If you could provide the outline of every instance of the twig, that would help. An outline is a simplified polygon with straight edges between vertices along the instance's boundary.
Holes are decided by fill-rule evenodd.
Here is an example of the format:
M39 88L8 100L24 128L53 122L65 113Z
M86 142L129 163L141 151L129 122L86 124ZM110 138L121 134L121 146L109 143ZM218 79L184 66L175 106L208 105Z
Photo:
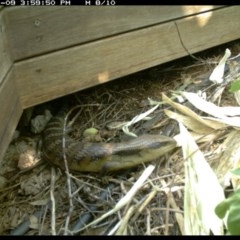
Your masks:
M39 229L39 235L42 235L42 233L44 230L44 223L47 217L48 208L49 210L51 207L51 198L46 205L45 206L45 207L42 206L43 210L44 209L42 215L41 225Z
M114 234L114 231L115 233L120 226L121 225L121 221L118 221L120 222L116 222L118 223L114 226L112 230L109 230L111 231L107 234L110 236Z
M183 212L179 210L181 209L177 206L177 205L172 195L172 194L171 192L171 196L169 201L171 206L175 209L175 216L177 221L182 235L185 235L184 224Z
M71 215L74 207L72 197L73 197L72 193L71 184L71 178L69 173L69 169L66 154L66 140L67 124L67 120L69 116L72 112L74 110L77 108L79 108L79 106L75 106L77 107L72 108L67 114L64 119L63 132L62 142L63 156L66 173L67 179L68 192L69 200L69 209L68 214L66 218L64 230L64 235L68 235L69 231L68 227L70 222ZM76 118L80 113L80 112L74 117L74 121Z
M101 217L95 220L83 228L78 231L80 231L98 223L104 219L120 210L123 207L130 202L136 193L141 187L145 181L150 175L154 169L156 167L152 165L149 165L144 171L140 178L137 181L126 195L116 204L115 208L102 215Z
M146 235L151 235L151 226L150 221L151 217L151 213L147 208L147 214L148 212L146 220L147 222L146 226L147 232L146 230Z
M175 216L179 226L181 232L184 236L184 224L183 214L178 210L180 210L175 201L172 194L171 188L165 188L165 193L168 195L167 208L166 212L168 212L168 215L171 210L169 207L170 206L175 209ZM163 186L167 186L167 184L163 179L162 184ZM167 231L170 225L166 220Z
M132 220L134 222L142 212L144 209L155 196L157 194L158 190L155 188L154 190L150 192L146 199L144 201L140 206L136 212Z
M128 229L126 229L128 225L128 222L130 218L133 214L136 209L136 206L131 206L128 210L126 214L122 220L120 221L121 223L118 230L117 231L115 235L124 235L125 232L126 234L126 230Z
M98 208L98 206L96 205L91 205L89 208L89 212L83 213L76 222L73 226L73 227L72 231L74 235L80 231L78 230L82 228L92 220L93 220L93 216L94 217L92 212L96 211ZM111 183L107 188L107 189L102 191L100 195L100 201L102 201L102 202L106 200L108 196L110 191L114 189L116 186L116 184L115 183Z
M164 230L164 234L167 235L168 235L169 227L169 211L170 213L169 208L170 205L169 200L169 195L170 191L165 191L165 192L167 195L168 196L167 199L166 213L165 226L166 226ZM167 182L166 184L165 180L161 180L162 186L165 187L167 186Z
M51 182L50 191L51 207L51 225L52 235L56 235L56 223L55 206L55 199L54 194L55 184L56 178L55 171L54 167L51 167Z

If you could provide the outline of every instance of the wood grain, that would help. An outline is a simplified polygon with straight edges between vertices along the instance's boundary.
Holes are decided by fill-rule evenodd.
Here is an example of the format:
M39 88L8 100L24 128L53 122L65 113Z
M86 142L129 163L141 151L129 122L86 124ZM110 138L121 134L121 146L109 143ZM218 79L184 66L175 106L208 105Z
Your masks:
M9 54L8 51L7 41L5 32L6 28L5 23L3 19L3 15L4 13L3 9L0 9L0 86L3 81L3 80L6 75L6 74L9 70L12 64L10 60Z
M1 8L0 11L0 101L1 107L0 122L0 162L3 157L6 150L11 140L14 131L20 117L22 109L20 105L20 101L17 88L16 87L16 83L14 80L14 76L12 71L13 65L10 59L8 49L6 34L6 25L4 19L4 10L6 9Z
M0 101L1 105L0 124L0 158L0 162L10 142L18 122L22 113L22 109L20 103L20 101L18 95L18 91L16 87L14 76L12 71L10 70L6 77L4 81L0 86Z
M16 78L20 94L22 104L24 108L31 106L71 93L132 73L187 55L183 47L180 42L176 27L172 21L167 23L145 28L82 45L16 63L15 68ZM235 30L240 28L240 6L234 6L214 11L212 15L203 15L201 19L208 20L204 26L200 26L196 17L192 17L181 19L176 21L185 45L191 53L193 53L240 38L240 32Z
M203 13L193 17L188 17L188 18L177 21L178 27L181 34L182 41L183 41L186 48L193 52L198 52L210 47L222 44L240 38L240 32L236 30L240 28L240 6L234 6L222 9L211 12Z
M70 7L53 6L49 7L14 7L6 9L6 19L8 27L8 37L11 48L11 54L14 61L69 47L122 33L131 31L156 24L181 18L187 16L197 14L197 13L221 7L222 6L109 6L104 6L100 7L96 6L80 6Z

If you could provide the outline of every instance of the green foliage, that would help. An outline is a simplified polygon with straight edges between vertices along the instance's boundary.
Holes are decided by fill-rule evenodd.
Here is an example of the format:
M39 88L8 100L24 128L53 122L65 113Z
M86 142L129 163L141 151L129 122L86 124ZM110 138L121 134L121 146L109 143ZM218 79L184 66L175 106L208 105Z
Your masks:
M232 94L233 93L237 91L240 90L240 79L237 80L231 83L231 85L229 90Z
M220 218L223 219L226 215L228 212L227 219L227 228L228 232L232 235L240 235L240 210L240 189L238 189L228 198L223 201L216 206L215 211L216 215Z
M239 177L240 177L240 168L239 168L232 170L231 173Z

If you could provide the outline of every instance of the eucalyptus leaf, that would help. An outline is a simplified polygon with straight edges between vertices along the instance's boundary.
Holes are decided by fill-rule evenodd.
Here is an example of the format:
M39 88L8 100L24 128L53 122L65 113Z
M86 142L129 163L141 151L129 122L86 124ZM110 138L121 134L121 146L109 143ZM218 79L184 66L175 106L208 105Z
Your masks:
M198 147L192 136L182 124L183 123L179 123L180 131L180 135L182 136L182 140L181 144L182 148L183 156L185 160L185 186L184 209L185 230L186 234L193 235L207 235L212 231L214 235L223 235L223 222L219 220L215 214L215 207L218 202L224 199L224 195L223 190L214 172L208 163L205 159L203 154Z
M227 221L227 225L228 231L229 231L231 235L240 235L240 213L239 215L240 210L240 206L239 202L235 202L235 204L232 204L230 207Z
M227 60L231 55L231 51L228 49L226 49L225 52L225 54L213 71L209 78L209 80L215 83L219 84L223 82L223 78L225 66L225 64Z
M228 232L232 235L240 235L240 227L239 229L240 223L240 213L239 215L240 209L240 189L238 189L229 197L221 202L216 206L215 211L216 215L220 218L223 219L226 215L228 212L227 219L227 228Z
M240 90L240 79L238 80L237 80L231 83L229 91L232 93L236 92Z
M229 201L223 200L225 201L223 201L216 206L215 211L216 215L221 219L223 219L225 216L229 208Z
M231 173L240 177L240 168L238 168L233 170L232 169Z

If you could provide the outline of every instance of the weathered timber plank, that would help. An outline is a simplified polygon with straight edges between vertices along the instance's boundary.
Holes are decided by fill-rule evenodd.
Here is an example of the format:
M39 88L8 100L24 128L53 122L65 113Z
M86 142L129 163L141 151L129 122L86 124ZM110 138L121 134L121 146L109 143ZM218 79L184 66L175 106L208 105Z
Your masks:
M21 101L24 108L34 105L83 89L144 69L187 55L183 47L180 42L176 27L172 21L162 24L127 33L64 50L16 63L15 66L16 78L21 97ZM240 32L235 30L240 28L240 6L235 6L214 11L207 24L203 27L198 25L196 18L188 17L190 18L175 21L179 27L184 43L192 53L240 38ZM215 27L217 25L222 27ZM207 15L202 17L208 17Z
M191 17L177 21L178 28L180 32L182 41L187 49L191 50L191 52L198 52L210 47L222 44L240 38L240 32L237 30L240 29L240 6L234 6L222 9L212 12L203 13L198 15L191 18Z
M8 70L10 69L11 65L12 65L9 57L7 44L5 30L6 29L5 24L3 20L3 16L4 12L2 8L0 11L0 86Z
M10 142L18 122L22 113L22 110L14 78L12 71L10 71L7 75L3 82L0 86L0 102L1 106L0 123L0 162L3 157L6 150Z
M12 71L12 63L9 56L8 47L8 42L6 36L6 27L3 16L5 12L5 8L0 8L0 104L1 108L0 121L0 161L1 161L8 146L16 126L21 115L22 108L21 108L17 90L16 85Z
M18 60L29 57L57 50L102 38L133 30L155 24L187 16L201 12L218 8L222 6L120 6L100 7L96 6L58 7L13 7L6 9L6 20L8 28L8 37L11 48L12 56L14 60Z

